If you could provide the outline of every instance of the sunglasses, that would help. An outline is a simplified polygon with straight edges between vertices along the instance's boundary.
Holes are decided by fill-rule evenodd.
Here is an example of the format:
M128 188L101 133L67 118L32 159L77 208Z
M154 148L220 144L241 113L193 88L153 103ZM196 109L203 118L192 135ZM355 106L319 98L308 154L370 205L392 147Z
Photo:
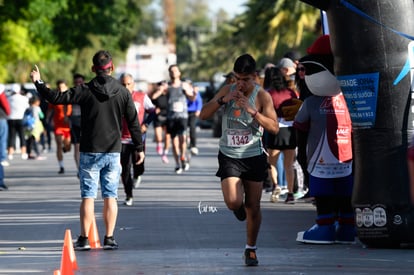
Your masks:
M305 71L305 68L303 67L301 67L296 69L299 71Z

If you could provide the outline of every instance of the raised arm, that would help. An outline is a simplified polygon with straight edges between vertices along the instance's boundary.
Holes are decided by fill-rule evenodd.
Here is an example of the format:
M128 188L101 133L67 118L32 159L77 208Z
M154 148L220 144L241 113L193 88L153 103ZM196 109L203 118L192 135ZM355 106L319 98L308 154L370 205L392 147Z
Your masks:
M212 117L215 112L223 105L230 101L233 97L230 93L230 87L231 86L227 85L222 87L219 91L210 101L203 105L202 109L201 109L199 118L204 120L209 118Z

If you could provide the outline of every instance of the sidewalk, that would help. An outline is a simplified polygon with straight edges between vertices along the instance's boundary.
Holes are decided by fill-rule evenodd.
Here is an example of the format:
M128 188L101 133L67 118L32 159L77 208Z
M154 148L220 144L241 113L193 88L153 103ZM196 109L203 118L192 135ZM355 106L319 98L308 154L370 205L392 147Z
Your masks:
M148 139L147 148L146 171L139 189L134 190L134 204L131 208L123 205L125 197L121 184L119 191L119 212L115 235L120 247L117 251L105 251L101 249L75 253L78 269L76 274L149 274L153 275L212 274L383 274L412 274L414 269L414 250L404 249L367 249L360 243L353 245L303 245L295 241L297 232L307 229L313 224L316 215L314 205L307 203L297 203L293 205L269 202L270 194L263 194L262 205L263 220L258 242L259 267L245 267L242 257L245 243L245 223L239 222L224 205L218 178L214 176L217 165L217 139L210 138L212 132L205 130L199 132L199 155L192 158L190 170L178 176L174 172L174 165L171 155L169 164L163 164L155 151L153 142ZM65 154L65 175L57 175L58 167L55 155L51 152L47 154L47 161L21 160L17 154L9 167L5 167L8 191L0 192L0 274L51 274L60 267L63 241L66 229L71 229L73 242L79 233L79 213L80 193L72 152ZM97 225L102 245L103 237L102 201L99 196L95 205Z

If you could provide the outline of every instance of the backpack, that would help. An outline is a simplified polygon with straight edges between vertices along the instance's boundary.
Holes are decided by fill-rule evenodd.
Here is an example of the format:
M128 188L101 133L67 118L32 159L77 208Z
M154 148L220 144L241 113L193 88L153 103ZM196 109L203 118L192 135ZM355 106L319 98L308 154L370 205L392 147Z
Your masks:
M24 128L28 130L32 130L34 128L35 124L35 117L34 117L32 108L27 108L25 112L22 120L22 124Z

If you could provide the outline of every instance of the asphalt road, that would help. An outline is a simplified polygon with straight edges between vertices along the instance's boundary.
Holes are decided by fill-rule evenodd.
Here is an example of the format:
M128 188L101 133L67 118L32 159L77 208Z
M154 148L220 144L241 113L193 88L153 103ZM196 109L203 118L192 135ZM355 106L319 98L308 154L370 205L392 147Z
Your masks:
M414 251L409 249L376 249L366 248L360 243L353 245L303 245L295 241L297 232L305 230L313 224L315 217L315 209L311 204L301 203L286 205L282 202L270 203L268 194L263 193L262 204L263 220L258 242L259 267L245 267L242 258L245 242L245 223L237 221L231 212L224 206L218 178L214 176L217 166L216 160L218 139L211 138L211 130L200 130L198 144L200 155L191 158L191 169L178 176L174 172L174 164L170 155L170 164L163 164L155 151L154 143L148 139L147 147L146 171L139 189L134 190L134 204L131 208L123 205L125 197L121 184L119 191L119 213L115 236L120 248L115 251L92 250L88 252L76 252L77 274L267 274L412 274L414 270ZM72 152L65 154L65 175L57 175L58 167L54 152L46 153L47 160L21 160L17 153L6 170L6 180L9 190L0 192L0 274L51 274L60 267L63 241L66 230L71 229L73 241L79 233L79 214L80 192ZM103 239L102 201L100 197L96 200L96 220L102 243Z

